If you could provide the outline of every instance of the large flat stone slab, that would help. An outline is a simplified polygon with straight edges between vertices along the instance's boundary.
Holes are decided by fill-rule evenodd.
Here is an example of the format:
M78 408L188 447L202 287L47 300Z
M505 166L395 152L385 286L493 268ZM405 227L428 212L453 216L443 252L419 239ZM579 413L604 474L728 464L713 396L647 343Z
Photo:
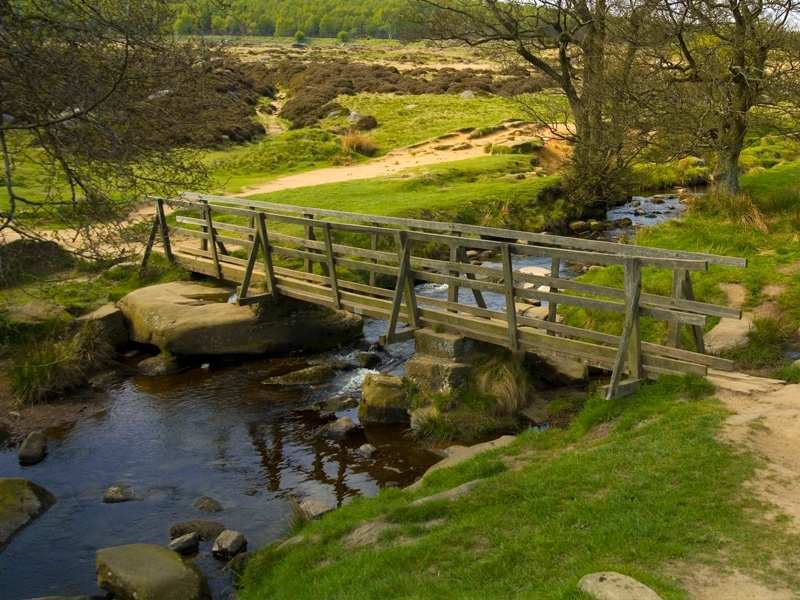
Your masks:
M173 282L140 289L130 293L119 302L119 307L126 319L132 340L141 343L152 344L169 353L180 355L279 354L297 351L322 351L356 339L362 334L362 318L343 311L334 311L286 298L264 306L259 315L254 307L240 306L227 301L234 290L221 287L211 287L189 282Z
M55 497L47 490L27 480L19 478L0 478L0 551L6 546L14 534L51 507L56 501Z
M114 597L124 600L204 600L210 598L206 580L194 566L186 562L176 552L160 546L149 544L132 544L101 549L96 554L97 581L100 587L114 594Z
M597 600L662 600L660 596L649 587L630 577L616 572L601 572L589 574L583 577L577 586L580 590Z

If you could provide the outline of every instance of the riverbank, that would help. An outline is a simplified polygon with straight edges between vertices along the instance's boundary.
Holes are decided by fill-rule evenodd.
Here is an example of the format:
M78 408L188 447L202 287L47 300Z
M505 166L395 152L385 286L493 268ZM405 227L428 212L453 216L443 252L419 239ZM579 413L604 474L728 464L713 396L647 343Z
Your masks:
M362 499L297 531L303 542L264 550L250 560L239 597L254 598L497 597L524 595L540 598L581 597L575 587L582 576L595 571L618 571L632 576L669 598L719 598L715 590L731 589L731 582L760 598L790 598L800 590L793 548L800 538L764 507L746 483L755 475L758 460L720 438L728 414L707 383L693 379L665 378L627 399L610 403L595 396L587 400L568 430L525 433L512 446L429 476L422 487L413 491L387 490L374 499ZM421 504L417 500L473 481L470 492Z

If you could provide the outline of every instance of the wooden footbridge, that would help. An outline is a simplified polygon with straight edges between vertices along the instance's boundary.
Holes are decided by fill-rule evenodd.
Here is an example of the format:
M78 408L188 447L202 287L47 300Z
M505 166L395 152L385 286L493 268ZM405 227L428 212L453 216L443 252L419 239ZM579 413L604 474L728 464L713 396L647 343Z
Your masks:
M694 300L690 273L707 271L710 265L746 267L745 259L455 223L377 216L262 202L248 199L187 193L169 200L155 199L156 213L143 261L144 268L159 237L166 257L191 271L239 284L238 303L251 304L282 296L388 321L387 344L405 338L419 327L437 327L518 352L528 352L555 360L565 358L612 372L606 396L613 398L635 390L641 380L669 373L706 375L709 368L733 371L733 362L706 354L702 333L708 317L741 318L741 311ZM559 304L619 314L623 324L621 336L559 323L556 318ZM574 281L560 275L564 264L619 266L624 270L624 289ZM672 288L669 296L642 291L642 269L672 270ZM662 345L641 340L641 317L668 323L668 341ZM551 265L550 276L515 271L515 257L543 257ZM447 298L434 298L415 290L416 281L447 286ZM548 302L547 315L540 319L524 315L525 302ZM489 251L498 257L495 264L473 264L467 257L476 251ZM691 330L693 350L681 348L681 327ZM499 310L487 306L485 296L493 292L503 297ZM176 210L176 225L167 223L165 203ZM462 288L470 290L468 303L458 291Z

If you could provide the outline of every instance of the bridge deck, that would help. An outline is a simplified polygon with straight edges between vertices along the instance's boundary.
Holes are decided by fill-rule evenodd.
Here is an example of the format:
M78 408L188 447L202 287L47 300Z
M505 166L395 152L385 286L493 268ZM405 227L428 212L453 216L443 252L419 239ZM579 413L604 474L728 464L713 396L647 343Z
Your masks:
M561 356L612 372L608 398L633 388L639 380L667 373L707 374L707 369L733 370L733 362L705 354L701 333L708 317L741 318L740 311L693 300L690 271L706 271L711 264L746 266L742 259L460 224L403 219L266 203L246 199L186 194L167 202L180 211L176 226L167 226L163 200L159 200L143 266L158 235L167 256L189 270L239 284L239 303L252 303L280 295L389 321L386 339L390 343L419 327L439 327L491 344L557 359ZM623 321L622 335L613 335L556 322L557 307L561 304L617 313ZM624 269L625 289L578 282L560 276L563 263L618 265ZM672 296L642 292L642 267L669 269L673 274ZM663 345L641 341L641 316L668 323L668 343ZM550 276L520 272L513 267L514 257L546 257L551 267ZM500 258L500 265L473 264L467 260L467 250L488 250ZM414 284L419 281L447 286L447 300L419 293ZM522 303L545 301L549 306L546 318L525 316ZM693 335L695 351L679 347L681 326L687 326ZM492 293L505 300L492 309L485 300ZM474 302L464 303L460 288L469 289ZM256 285L261 293L250 295ZM408 325L398 332L400 322Z

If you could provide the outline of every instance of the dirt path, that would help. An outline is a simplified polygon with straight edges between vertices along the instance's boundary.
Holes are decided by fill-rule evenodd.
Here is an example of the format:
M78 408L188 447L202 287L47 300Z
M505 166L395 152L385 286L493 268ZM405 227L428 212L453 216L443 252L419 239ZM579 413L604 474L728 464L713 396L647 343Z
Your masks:
M500 130L476 139L470 139L469 133L452 133L411 147L395 150L381 157L362 163L346 166L324 168L282 177L254 186L248 187L236 195L242 197L291 189L325 184L390 176L410 168L424 166L485 156L489 146L496 144L507 146L540 139L545 139L545 148L542 152L544 169L549 172L550 168L555 168L557 161L549 159L564 152L558 141L547 135L536 125L525 123L509 123Z

